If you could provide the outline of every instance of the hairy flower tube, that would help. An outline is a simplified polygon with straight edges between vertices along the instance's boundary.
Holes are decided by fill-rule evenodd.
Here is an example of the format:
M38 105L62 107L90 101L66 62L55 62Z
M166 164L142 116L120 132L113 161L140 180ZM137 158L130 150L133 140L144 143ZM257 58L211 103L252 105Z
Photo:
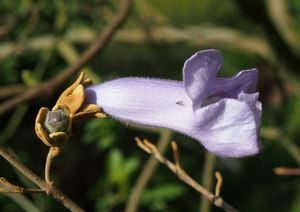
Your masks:
M100 84L87 87L85 91L86 95L85 102L99 105L106 114L123 122L170 129L184 134L198 140L209 151L217 155L225 157L240 157L253 155L258 153L260 148L259 139L260 124L262 109L261 104L258 100L258 93L255 92L256 88L258 74L256 69L245 70L230 78L218 78L216 76L223 62L222 54L217 50L211 49L197 52L193 55L184 63L183 72L183 81L178 81L133 77L117 79Z

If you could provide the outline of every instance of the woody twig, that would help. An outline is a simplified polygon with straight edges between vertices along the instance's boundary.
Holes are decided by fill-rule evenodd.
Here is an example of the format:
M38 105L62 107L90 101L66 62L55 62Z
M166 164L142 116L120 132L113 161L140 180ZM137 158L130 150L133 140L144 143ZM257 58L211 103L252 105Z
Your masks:
M221 196L219 196L220 192L221 184L222 184L221 175L219 174L216 175L217 179L217 184L216 193L215 195L208 191L202 186L198 183L181 168L179 161L179 153L177 144L174 142L172 142L172 147L175 160L175 163L174 163L170 161L160 154L160 153L156 147L156 146L146 139L142 140L136 137L135 140L136 141L138 146L146 152L153 155L158 161L166 166L176 175L178 176L180 180L181 180L187 184L195 190L200 193L208 199L212 204L229 212L237 212L238 210L236 209L228 203L223 200Z

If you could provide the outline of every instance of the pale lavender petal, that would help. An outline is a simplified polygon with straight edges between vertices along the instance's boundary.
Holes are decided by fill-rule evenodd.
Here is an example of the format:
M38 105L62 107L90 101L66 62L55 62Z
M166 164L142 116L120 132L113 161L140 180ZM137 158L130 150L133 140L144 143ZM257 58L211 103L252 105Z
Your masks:
M245 102L249 105L252 110L253 115L255 116L255 120L257 127L257 134L259 135L261 120L262 110L262 106L261 102L258 101L259 93L247 94L248 93L241 92L238 96L238 100L241 101Z
M144 125L167 128L183 132L183 133L191 128L193 117L192 102L186 93L182 82L163 80L139 78L123 78L104 83L99 85L88 87L86 90L86 102L97 104L103 108L104 112L122 121L129 123L131 122Z
M256 108L260 110L261 110L261 105L259 101L258 102L259 93L257 92L250 94L246 92L243 91L238 94L238 100L245 102L251 106L252 108Z
M184 82L165 80L142 78L126 78L114 80L86 88L86 102L99 105L105 113L117 119L127 123L133 123L156 127L166 128L177 131L194 138L204 145L208 150L218 155L228 157L239 157L252 155L258 153L260 148L258 141L259 131L262 109L261 104L258 100L258 93L254 93L257 81L257 70L255 69L242 71L234 77L228 78L216 78L216 75L222 64L222 57L220 52L216 50L199 51L186 61L184 65L183 72Z
M86 102L100 105L106 113L117 119L129 123L133 123L157 127L168 128L185 134L199 141L210 151L218 155L228 157L241 157L255 154L259 151L259 147L257 143L258 137L259 122L261 113L254 113L254 108L257 104L257 94L239 94L240 100L224 98L213 104L200 108L194 112L192 108L192 102L186 93L182 83L174 81L160 80L137 78L123 78L104 83L96 86L86 88Z
M224 98L226 97L233 98L237 98L241 91L243 91L247 93L252 93L256 91L257 81L258 77L258 73L257 69L252 69L248 70L245 70L240 72L236 75L232 77L228 78L216 78L212 86L210 87L209 96L216 96Z
M192 137L200 141L209 151L221 156L228 157L240 157L252 155L258 153L260 148L258 141L261 111L253 112L255 110L256 104L249 104L249 102L242 97L240 100L225 98L215 103L199 109L195 112L198 120L195 122L194 131L189 135ZM257 94L248 94L248 98L255 98Z
M200 51L196 53L187 60L184 65L183 70L183 79L185 88L187 93L192 100L194 109L199 108L204 100L209 96L210 88L213 84L215 80L216 75L220 68L223 62L222 54L217 50L209 49L211 50Z

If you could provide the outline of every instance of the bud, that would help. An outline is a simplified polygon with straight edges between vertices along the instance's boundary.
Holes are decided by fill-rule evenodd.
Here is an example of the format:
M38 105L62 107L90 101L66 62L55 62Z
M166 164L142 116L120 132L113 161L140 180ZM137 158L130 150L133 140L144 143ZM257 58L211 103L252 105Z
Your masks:
M46 116L46 118L44 122L44 126L48 133L59 132L65 132L67 129L69 121L69 116L62 110L60 109L56 111L49 111Z

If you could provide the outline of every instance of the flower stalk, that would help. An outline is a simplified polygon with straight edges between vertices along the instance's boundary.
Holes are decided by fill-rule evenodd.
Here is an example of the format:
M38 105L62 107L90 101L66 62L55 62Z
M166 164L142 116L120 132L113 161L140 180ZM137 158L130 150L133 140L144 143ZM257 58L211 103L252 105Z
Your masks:
M36 134L44 144L50 147L47 157L45 167L45 181L50 185L54 184L51 180L51 169L54 158L58 156L61 151L62 146L69 138L72 132L72 123L75 121L84 119L92 117L105 117L106 115L102 113L100 107L94 104L89 104L85 103L85 93L84 89L93 83L90 79L86 78L84 73L81 73L77 80L61 94L52 110L44 107L40 109L35 122L35 130Z

